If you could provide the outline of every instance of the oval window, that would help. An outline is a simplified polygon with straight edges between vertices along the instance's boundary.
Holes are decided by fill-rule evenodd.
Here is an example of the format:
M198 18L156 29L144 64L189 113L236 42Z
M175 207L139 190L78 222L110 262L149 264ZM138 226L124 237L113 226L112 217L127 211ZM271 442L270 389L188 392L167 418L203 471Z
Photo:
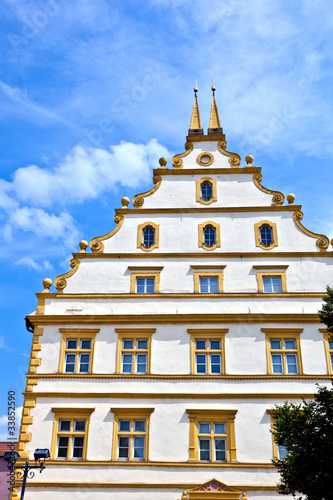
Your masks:
M150 226L145 227L142 232L143 236L143 245L147 248L151 247L155 242L155 230Z

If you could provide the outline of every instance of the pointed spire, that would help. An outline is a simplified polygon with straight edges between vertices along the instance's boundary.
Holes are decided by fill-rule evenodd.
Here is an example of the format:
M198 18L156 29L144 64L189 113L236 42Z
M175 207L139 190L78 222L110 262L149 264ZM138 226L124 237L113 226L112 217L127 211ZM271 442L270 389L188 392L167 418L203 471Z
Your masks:
M194 101L191 119L190 127L188 133L188 135L203 135L203 131L200 118L199 105L198 107L197 93L198 91L197 86L197 82L195 82L194 95Z
M218 109L215 97L215 93L216 89L214 83L214 79L211 87L212 93L212 100L209 125L208 131L208 135L223 134L223 129L222 129L218 111Z

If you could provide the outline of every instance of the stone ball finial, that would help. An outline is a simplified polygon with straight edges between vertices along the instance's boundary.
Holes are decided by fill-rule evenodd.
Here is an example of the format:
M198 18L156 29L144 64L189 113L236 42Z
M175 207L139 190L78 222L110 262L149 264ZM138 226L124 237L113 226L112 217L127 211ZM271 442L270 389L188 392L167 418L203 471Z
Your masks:
M43 292L49 292L49 290L52 285L52 280L50 278L46 278L43 280L43 284L44 288Z
M289 204L289 205L293 205L293 204L295 200L295 195L291 193L289 194L288 194L286 198Z
M124 197L121 199L122 207L123 208L128 208L129 202L130 204L130 199L128 197Z
M88 246L88 242L85 240L81 240L79 243L80 251L81 253L85 253L86 249Z
M167 159L163 157L162 156L159 160L159 165L160 163L161 168L165 168L167 163Z
M331 244L333 247L333 237L331 240Z
M187 500L187 492L185 491L183 491L182 499L180 500Z
M247 161L247 166L252 166L253 160L254 162L254 157L251 155L247 155L245 158L246 163Z

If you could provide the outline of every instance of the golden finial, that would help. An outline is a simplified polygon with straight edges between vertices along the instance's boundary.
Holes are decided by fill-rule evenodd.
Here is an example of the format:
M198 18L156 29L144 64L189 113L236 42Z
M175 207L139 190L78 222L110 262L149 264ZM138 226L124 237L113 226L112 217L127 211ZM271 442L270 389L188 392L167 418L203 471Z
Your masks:
M197 80L195 80L195 85L194 90L195 96L196 98L198 90L197 85Z
M52 286L52 280L48 278L47 278L43 280L43 284L44 288L43 292L49 292L50 287Z
M286 197L289 204L289 205L293 205L295 200L295 195L291 193L286 196L288 197Z
M166 158L162 157L159 159L159 163L161 167L162 168L166 168L167 160Z
M215 96L215 94L216 88L214 83L214 79L212 79L212 85L211 89L213 93L213 96Z
M245 158L246 163L247 161L247 166L250 167L251 167L254 160L254 157L253 156L249 154L249 156L248 154Z
M128 197L124 197L121 199L122 207L123 208L128 208L129 202L130 204L130 199Z
M79 242L80 252L81 253L85 253L88 246L88 242L86 240L82 240Z

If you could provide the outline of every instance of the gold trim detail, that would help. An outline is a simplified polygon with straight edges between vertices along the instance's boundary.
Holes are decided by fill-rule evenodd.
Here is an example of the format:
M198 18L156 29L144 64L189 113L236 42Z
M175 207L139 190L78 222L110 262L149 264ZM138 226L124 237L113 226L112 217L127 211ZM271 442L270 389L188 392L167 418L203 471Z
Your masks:
M264 294L263 286L263 277L273 277L277 276L281 277L282 296L284 296L287 291L286 273L284 272L257 272L258 291L259 293L263 293L264 295L270 295L274 294L274 298L276 296L281 296L281 294L272 292L273 293L267 293L266 291Z
M146 272L155 271L162 271L164 268L164 266L128 266L128 270L133 271L142 271Z
M277 226L276 223L274 223L268 220L263 220L254 224L255 230L255 234L256 246L261 248L265 250L270 250L273 248L278 246ZM273 241L272 242L269 246L265 246L262 242L261 239L260 230L262 226L267 226L271 229Z
M316 242L317 247L318 247L320 252L326 252L328 247L329 247L329 240L327 236L320 234L315 233L305 228L300 221L303 219L303 215L302 211L298 210L293 213L293 217L296 224L299 229L304 233L309 236L314 238L318 238Z
M198 246L206 250L210 251L214 250L219 247L221 247L220 238L220 226L219 224L212 221L207 221L200 224L198 225L199 237L199 244ZM211 226L215 229L216 235L216 240L215 244L209 247L204 242L204 230L207 226Z
M227 145L226 141L220 140L217 145L220 152L224 155L228 157L229 157L229 162L232 168L233 167L239 167L239 166L241 162L241 157L236 153L226 151L226 147Z
M204 265L191 265L191 268L197 270L212 270L210 269L217 270L222 270L226 268L226 265L218 265L220 264L214 265L208 265L202 264Z
M137 247L147 252L154 250L155 248L159 248L159 225L149 221L138 225ZM151 227L154 229L155 235L155 240L154 244L149 247L144 246L143 243L143 232L145 228L150 227Z
M281 206L274 205L272 206L255 206L251 207L247 206L241 207L227 207L215 206L204 208L206 207L178 208L161 208L133 209L116 209L116 214L140 214L141 216L149 214L157 215L158 214L165 214L196 213L211 213L215 214L220 213L237 213L276 212L294 212L300 209L302 207L298 205L289 206L291 205ZM196 171L191 171L193 176ZM78 255L86 255L82 254L78 253Z
M272 201L272 205L275 206L279 206L283 204L285 199L284 194L278 191L272 190L271 190L261 185L261 182L263 177L261 173L257 173L253 175L253 179L254 183L258 189L267 194L272 194L273 196Z
M207 340L212 339L216 339L221 341L221 348L220 352L221 358L221 375L225 374L226 370L225 357L225 334L228 333L229 329L188 329L187 331L191 336L190 342L191 348L191 374L196 376L196 362L195 358L196 352L196 347L195 342L198 338L198 340L203 339ZM200 375L204 380L207 376L211 375L210 370L210 363L207 363L207 374ZM210 355L209 350L207 350L207 354Z
M325 350L325 355L326 357L328 374L331 375L333 374L331 355L333 354L333 350L331 348L330 350L329 341L333 339L332 337L327 330L328 329L319 329L320 332L323 333L324 342Z
M65 373L65 362L67 347L66 349L67 340L77 338L80 345L80 339L87 339L91 340L91 348L88 350L80 349L79 344L77 349L70 351L76 354L75 367L75 373L80 373L78 372L79 366L79 359L81 351L87 352L87 354L89 350L90 357L89 368L88 374L93 372L94 353L96 338L96 334L99 333L100 329L80 328L60 328L59 330L62 335L61 344L60 358L59 365L59 372Z
M280 264L282 265L252 265L253 269L260 270L267 270L274 269L272 270L283 269L288 269L289 267L289 265L284 265Z
M160 272L147 272L143 273L137 272L133 272L131 273L130 294L136 294L136 296L140 296L142 295L146 297L147 299L147 296L153 296L157 293L159 293L160 279ZM136 293L136 279L139 278L155 278L155 287L154 294L139 294Z
M36 399L30 392L29 394L25 393L24 398L20 428L19 438L17 450L20 455L20 458L23 459L29 458L29 451L25 450L26 443L31 441L31 433L28 433L28 425L31 425L33 422L33 417L30 416L30 409L35 408L36 404ZM43 333L43 329L34 329L36 330L41 330ZM27 385L27 391L28 389L28 378ZM13 493L15 496L15 491Z
M76 273L80 265L80 260L76 258L74 258L70 260L70 265L72 269L66 273L58 276L54 281L54 285L57 289L57 293L62 293L64 289L67 285L67 280L65 279L70 277Z
M145 438L145 452L144 461L148 460L149 455L150 415L154 412L154 408L111 408L111 410L114 414L113 438L112 451L112 460L117 460L120 464L124 463L124 460L118 459L118 446L119 424L119 420L131 420L131 432L127 432L126 434L131 436L130 456L130 460L125 460L132 464L134 460L132 456L133 440L133 419L144 420L146 421L145 431L142 435L144 434Z
M295 353L297 358L298 368L298 374L302 375L303 373L303 369L301 353L300 336L304 329L300 328L262 328L261 330L265 335L266 347L267 363L268 374L273 374L273 370L271 356L271 352L270 339L289 339L291 338L296 340L296 346ZM281 348L281 352L283 359L283 374L286 374L285 349ZM297 374L293 374L293 376L297 375Z
M213 496L222 500L240 500L240 495L242 496L241 500L248 500L244 491L243 494L238 490L221 482L214 478L209 481L202 484L190 490L189 490L186 495L186 491L183 492L182 500L191 500L209 500Z
M193 148L193 145L192 138L191 136L191 141L188 140L185 144L185 152L175 155L172 159L172 164L175 169L182 169L183 167L183 162L182 158L186 157L188 155L192 152Z
M213 410L191 409L186 409L189 416L190 426L189 449L189 461L195 461L202 465L199 461L199 442L198 438L199 428L199 421L222 422L226 423L226 440L227 462L237 462L236 453L235 428L235 417L237 413L237 410Z
M209 177L203 177L205 178L197 179L196 182L196 201L201 203L205 205L208 205L212 203L217 201L217 180ZM201 191L201 187L204 182L208 182L211 183L212 187L212 198L206 201L202 197Z
M197 163L198 163L202 166L210 166L214 161L214 156L212 153L208 152L201 152L197 157ZM202 161L202 157L203 159L204 157L208 157L210 161L206 162Z
M200 278L203 277L214 277L218 278L218 293L222 293L223 291L223 272L219 271L202 271L204 272L198 271L194 271L193 275L194 277L194 293L201 293L200 290ZM213 294L207 293L206 293L202 295L204 296L208 296L207 295L211 296Z
M33 394L35 398L86 399L124 399L128 400L137 399L181 399L210 400L221 399L228 400L232 399L236 400L241 399L303 399L313 399L315 394L305 393L218 393L126 393L89 393L85 392L81 393L65 392L42 392ZM213 376L209 375L201 376L185 376L180 375L170 378L174 380L253 380L330 380L331 376L327 375L321 376L277 375L271 376L267 375L252 377L223 375ZM166 379L166 377L160 376L149 376L133 375L129 377L124 377L120 374L116 376L104 376L105 379L117 378L120 379L127 378L136 379ZM102 377L87 376L87 380L92 378L101 379ZM76 376L71 378L85 378ZM49 376L44 378L57 378Z
M154 175L153 178L153 183L156 185L147 191L139 194L137 194L133 197L132 202L135 208L142 208L142 207L144 203L144 198L149 196L156 192L159 188L160 187L162 182L162 178L161 175Z
M274 460L278 460L279 456L278 450L278 446L275 440L273 434L272 436L273 452L273 456ZM272 431L275 424L275 420L272 416L272 411L271 409L267 409L266 412L270 417L271 421L271 427Z
M117 225L112 231L102 236L100 236L93 238L90 242L90 247L93 253L103 253L104 251L104 245L102 241L108 239L112 237L119 231L122 226L124 222L124 215L116 213L115 217L114 215L114 220Z
M147 355L147 371L143 375L151 373L151 354L152 334L156 332L156 328L135 328L131 329L125 328L116 328L115 330L118 335L117 347L117 351L116 374L122 374L122 360L123 348L122 344L124 339L132 339L136 341L138 339L147 339L148 346L144 351ZM140 349L134 347L129 351L133 355L132 364L132 374L135 374L136 364L135 358Z

